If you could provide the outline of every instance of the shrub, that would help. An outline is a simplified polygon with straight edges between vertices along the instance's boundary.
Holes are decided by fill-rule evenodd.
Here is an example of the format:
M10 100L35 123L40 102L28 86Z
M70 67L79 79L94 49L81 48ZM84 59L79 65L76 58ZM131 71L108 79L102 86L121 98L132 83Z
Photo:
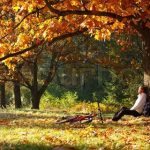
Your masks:
M68 91L64 88L61 88L60 86L53 84L51 84L48 88L48 89L43 96L41 100L40 107L43 109L47 109L55 107L56 108L60 108L65 109L73 106L73 104L74 106L76 102L78 98L78 97L76 92Z
M76 92L68 92L64 93L64 94L60 100L61 106L64 108L71 107L76 104L78 97Z

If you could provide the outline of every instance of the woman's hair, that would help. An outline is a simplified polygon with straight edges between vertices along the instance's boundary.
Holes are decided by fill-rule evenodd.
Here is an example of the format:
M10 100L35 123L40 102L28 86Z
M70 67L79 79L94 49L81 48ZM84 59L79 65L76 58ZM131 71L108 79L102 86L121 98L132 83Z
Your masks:
M147 86L141 85L143 86L140 86L143 91L147 96L147 101L149 101L150 100L149 89Z
M140 86L143 91L145 94L149 94L149 90L147 86L141 85L143 86Z

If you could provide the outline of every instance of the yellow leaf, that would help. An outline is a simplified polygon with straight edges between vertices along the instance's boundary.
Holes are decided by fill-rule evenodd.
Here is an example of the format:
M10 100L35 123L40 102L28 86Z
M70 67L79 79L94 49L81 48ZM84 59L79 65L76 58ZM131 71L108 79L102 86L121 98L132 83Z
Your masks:
M21 8L18 6L14 6L13 9L15 12L19 12L17 11Z
M30 30L31 35L34 35L35 33L33 29Z
M64 17L60 16L58 22L61 23L63 18Z
M32 12L34 8L33 7L29 5L28 10L29 13Z

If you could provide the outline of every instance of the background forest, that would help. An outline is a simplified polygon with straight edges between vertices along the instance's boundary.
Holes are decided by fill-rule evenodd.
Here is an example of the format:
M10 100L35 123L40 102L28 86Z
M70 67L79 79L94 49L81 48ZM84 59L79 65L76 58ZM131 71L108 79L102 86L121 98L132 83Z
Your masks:
M119 45L113 38L109 41L100 41L96 40L92 37L86 35L82 35L76 36L67 40L62 40L54 44L51 48L56 51L57 49L65 51L64 53L65 57L59 55L59 60L57 63L57 70L53 80L51 82L41 97L41 108L45 109L49 109L55 107L62 108L66 108L74 105L80 102L86 102L88 103L98 101L108 106L113 105L118 107L123 104L128 106L132 105L135 100L137 96L137 87L142 84L143 78L141 63L141 56L139 52L142 47L142 43L138 37L124 34L117 37L118 41L123 40L130 39L129 46L126 48ZM49 52L42 50L47 47L43 45L43 46L39 48L39 53L35 55L35 57L24 59L24 62L20 62L13 73L8 71L1 75L1 97L5 102L4 106L13 107L15 103L16 108L27 107L31 107L32 100L35 96L30 88L31 86L36 87L36 83L39 89L42 87L42 83L47 76L49 69L50 63L48 62L52 61L52 56ZM135 44L133 44L130 46L130 42ZM7 74L7 76L3 76Z

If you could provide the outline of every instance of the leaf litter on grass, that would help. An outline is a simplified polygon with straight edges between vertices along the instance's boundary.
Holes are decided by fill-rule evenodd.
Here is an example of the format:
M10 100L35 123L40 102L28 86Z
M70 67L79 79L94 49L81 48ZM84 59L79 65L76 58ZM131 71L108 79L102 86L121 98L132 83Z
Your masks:
M150 150L150 123L150 118L145 118L143 117L139 118L125 117L120 121L116 122L112 122L109 118L105 118L104 125L99 120L95 120L91 123L87 124L79 124L81 123L73 124L68 123L59 125L54 123L57 121L55 116L60 117L63 115L56 113L58 112L46 114L41 116L39 112L36 115L31 113L30 117L28 116L28 112L18 112L23 115L15 115L18 117L10 119L2 118L0 120L0 141L2 149L9 148L13 149L17 149L18 145L23 144L22 149L27 149L24 147L29 147L35 149L38 145L46 146L45 149L53 148L57 149L61 148L62 149L72 148L86 150L95 149L99 150L100 149L129 149L133 150L137 149L144 150Z

